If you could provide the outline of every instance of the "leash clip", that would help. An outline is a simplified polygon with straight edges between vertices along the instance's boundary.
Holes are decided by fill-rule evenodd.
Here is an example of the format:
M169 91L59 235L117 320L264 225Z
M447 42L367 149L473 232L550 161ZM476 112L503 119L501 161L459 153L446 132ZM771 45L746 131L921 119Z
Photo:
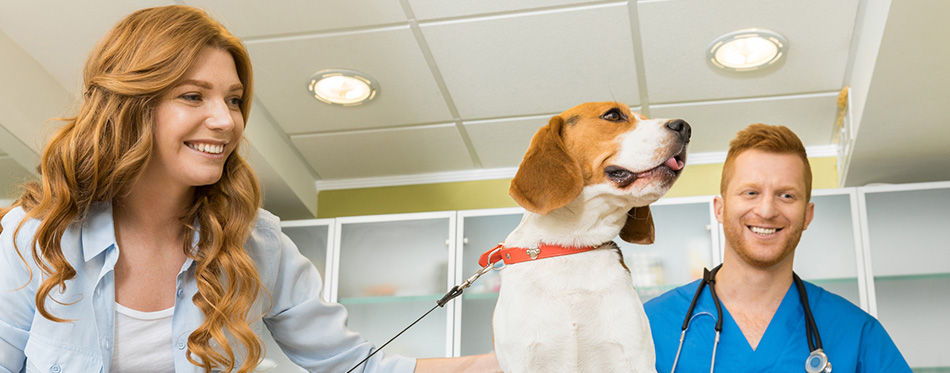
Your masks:
M500 259L494 262L490 262L490 258L497 253L501 251L503 245L499 244L497 247L487 254L488 259L489 257L488 263L477 271L471 276L460 284L455 286L446 293L441 299L437 301L438 306L442 307L449 301L461 295L464 289L470 287L479 277L492 270L500 270L507 266L503 264L500 268L494 265L501 261Z

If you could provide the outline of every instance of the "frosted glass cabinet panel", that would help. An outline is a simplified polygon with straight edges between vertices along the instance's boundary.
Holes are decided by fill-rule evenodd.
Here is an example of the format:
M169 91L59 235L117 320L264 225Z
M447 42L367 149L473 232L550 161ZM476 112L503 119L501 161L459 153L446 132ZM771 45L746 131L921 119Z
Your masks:
M641 301L645 302L671 289L686 284L702 277L704 268L713 268L713 247L719 247L713 244L713 233L717 223L711 212L711 198L677 198L661 201L650 206L655 228L655 242L650 245L640 245L628 243L617 237L614 240L621 248L626 265L630 270Z
M858 219L854 218L852 214L857 212L856 193L853 188L843 194L839 191L828 192L821 190L814 190L811 200L815 204L814 217L808 229L804 231L795 252L794 269L801 278L824 288L849 300L854 304L867 310L866 300L862 303L858 279L856 248L856 236Z
M349 310L349 328L360 333L376 346L380 346L431 308L449 288L449 267L455 219L455 212L344 218L337 219L339 242L337 300ZM434 311L387 347L385 352L415 357L444 357L451 353L448 336L451 307Z
M329 299L328 294L328 289L332 287L327 283L328 275L328 259L329 247L331 243L330 232L332 219L320 219L323 221L318 220L285 222L282 226L282 231L294 242L301 254L311 260L319 271L324 282L324 299Z
M877 316L913 368L942 368L950 372L950 357L947 353L950 342L950 318L946 315L950 305L950 183L930 183L888 187L886 186L861 188L864 198L867 223L866 235L870 254L871 269L873 274Z
M496 270L483 275L468 289L462 294L458 320L456 353L464 356L489 352L493 350L492 339L492 318L500 287L500 279ZM459 212L459 234L462 239L462 248L460 268L457 284L465 280L479 269L478 260L481 255L505 240L509 233L517 227L523 215L523 210L516 208L514 209L500 209Z

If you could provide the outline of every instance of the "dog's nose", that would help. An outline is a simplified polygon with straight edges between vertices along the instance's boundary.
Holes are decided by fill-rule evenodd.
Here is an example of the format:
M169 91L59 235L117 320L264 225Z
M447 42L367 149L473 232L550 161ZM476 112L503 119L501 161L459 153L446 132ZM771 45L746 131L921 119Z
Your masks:
M685 121L681 119L676 119L667 122L666 127L675 132L679 135L684 142L688 143L690 139L691 135L691 126Z

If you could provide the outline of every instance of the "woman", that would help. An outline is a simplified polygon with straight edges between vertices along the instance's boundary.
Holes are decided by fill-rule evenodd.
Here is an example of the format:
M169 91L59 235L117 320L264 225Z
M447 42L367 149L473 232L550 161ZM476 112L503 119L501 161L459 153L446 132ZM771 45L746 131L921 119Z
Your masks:
M291 359L312 371L345 371L368 355L373 346L345 327L346 311L340 306L321 302L319 273L279 229L278 218L260 209L261 197L256 177L237 151L251 104L252 76L250 59L240 40L203 12L183 5L139 10L118 23L92 51L84 69L84 99L76 117L67 119L44 150L40 181L29 183L13 207L1 211L0 256L0 349L0 371L157 371L252 371L264 354L259 336L265 324ZM367 371L444 371L466 367L498 370L492 354L452 359L419 360L379 354L362 366Z

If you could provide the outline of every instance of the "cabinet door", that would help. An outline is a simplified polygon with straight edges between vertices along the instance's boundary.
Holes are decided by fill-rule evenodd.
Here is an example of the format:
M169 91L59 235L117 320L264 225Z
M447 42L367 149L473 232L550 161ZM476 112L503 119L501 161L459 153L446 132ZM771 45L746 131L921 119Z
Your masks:
M333 285L328 283L330 267L328 266L331 240L331 236L330 232L331 228L332 220L328 219L319 223L311 223L307 221L303 221L287 222L282 225L282 231L294 242L301 254L307 257L316 267L319 271L324 285L323 291L325 300L329 300L329 290Z
M811 282L845 298L863 309L868 310L866 298L860 290L859 279L864 280L858 273L858 262L855 249L859 247L855 243L860 233L858 220L851 215L857 212L856 195L853 188L843 194L839 191L828 192L815 190L811 200L815 205L813 222L803 233L794 255L794 270L802 279Z
M461 356L485 353L493 351L492 326L492 318L500 287L500 278L495 270L481 276L461 297L461 306L458 312L458 323L455 354ZM510 232L514 230L521 221L523 209L500 209L492 211L459 212L459 235L462 239L458 281L463 281L481 268L478 264L478 260L482 253L486 252L505 240Z
M866 211L868 243L876 302L876 315L913 368L939 368L950 369L950 355L946 354L950 342L950 319L946 314L950 306L950 183L935 183L890 187L862 188Z
M339 218L338 301L349 310L349 327L379 347L433 307L449 287L450 236L454 227L454 213L428 213L358 218ZM384 352L414 357L444 357L451 353L448 335L451 309L437 309L390 344Z
M626 265L630 270L641 301L645 302L667 291L702 277L703 268L713 268L713 248L719 249L712 239L718 231L711 209L711 197L663 200L650 206L655 228L655 242L650 245L639 245L627 243L618 237L614 240L621 248Z

